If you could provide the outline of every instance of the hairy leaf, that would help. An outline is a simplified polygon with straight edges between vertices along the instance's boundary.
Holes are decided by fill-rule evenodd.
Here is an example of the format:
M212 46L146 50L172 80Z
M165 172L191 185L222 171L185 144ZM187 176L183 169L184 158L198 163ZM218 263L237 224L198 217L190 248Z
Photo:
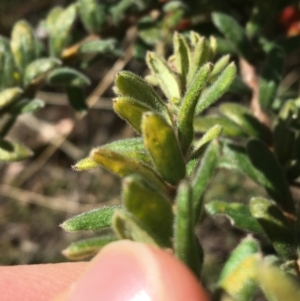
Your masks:
M161 58L156 54L152 52L148 52L146 57L146 61L148 66L153 74L157 77L159 84L162 90L168 99L172 101L177 102L181 97L181 88L179 80L177 76L170 68L167 64L164 59Z
M156 239L149 229L139 223L131 214L126 211L122 210L118 210L113 217L113 228L118 237L122 239L129 239L135 241L140 242L158 247L161 245Z
M199 277L203 260L203 254L202 249L198 241L194 232L194 223L191 217L194 215L192 201L193 203L193 194L192 190L187 181L182 181L178 188L176 197L175 201L176 207L176 211L174 227L174 250L176 257L186 264L194 273L198 277Z
M252 216L248 205L237 203L231 203L220 201L212 201L205 205L206 212L212 216L220 214L224 215L229 218L232 225L238 228L256 233L263 234L264 232L257 220Z
M69 259L74 260L81 260L96 255L101 249L103 247L111 242L115 241L117 237L111 236L102 236L98 237L94 237L81 240L73 243L61 252L65 256Z
M185 174L185 162L176 137L173 129L160 114L150 113L143 114L142 125L142 130L145 146L149 153L157 170L164 179L173 185L177 185L180 180L184 178Z
M213 66L209 63L203 66L197 73L185 95L183 99L179 110L177 126L178 128L178 135L181 147L184 153L186 153L193 139L194 132L193 129L193 124L196 105L200 95L207 81Z
M235 77L237 72L236 67L234 63L230 63L225 69L219 76L217 80L202 93L196 107L196 114L200 114L202 112L206 109L221 97L229 88Z
M296 248L294 238L294 233L293 228L291 224L284 215L281 210L277 207L275 203L267 199L261 197L251 198L250 205L250 210L252 214L258 221L270 240L278 254L284 258L288 259L292 259L296 257Z
M163 195L146 183L144 179L137 175L133 175L125 178L123 181L122 196L122 200L125 207L141 224L146 226L152 233L154 233L164 246L171 247L172 228L173 222L173 216L171 204Z
M69 232L86 231L94 231L106 228L111 227L112 223L112 217L115 211L121 207L119 206L110 206L108 207L104 207L91 210L72 217L68 219L60 225L64 230Z

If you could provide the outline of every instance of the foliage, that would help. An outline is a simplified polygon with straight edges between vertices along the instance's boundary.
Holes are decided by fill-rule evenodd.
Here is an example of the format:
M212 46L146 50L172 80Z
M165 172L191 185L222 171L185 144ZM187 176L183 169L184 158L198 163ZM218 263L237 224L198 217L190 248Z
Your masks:
M289 16L285 8L279 20L287 32L287 37L277 36L269 28L268 19L276 20L289 1L229 1L209 1L184 1L120 1L112 4L108 1L80 0L65 9L56 6L41 24L48 34L47 50L34 36L34 29L25 21L18 21L13 28L11 40L0 37L0 105L1 123L0 160L13 161L27 158L32 153L24 146L6 139L6 135L20 113L36 111L43 103L33 97L43 84L64 86L72 106L80 112L87 109L81 89L91 82L78 68L94 63L103 53L121 54L117 39L99 39L119 23L123 26L128 23L127 14L133 14L139 30L135 56L145 58L150 73L144 78L129 71L119 71L115 78L113 106L116 114L134 128L138 137L118 141L92 149L89 157L78 162L73 169L81 171L102 167L122 178L122 205L96 209L71 218L60 225L67 231L101 231L110 227L111 234L73 243L63 254L74 259L92 255L107 243L117 239L131 239L171 250L200 280L204 254L194 228L208 215L223 214L229 218L233 226L249 233L232 252L225 264L213 293L215 300L251 300L260 287L268 300L299 300L299 214L295 197L290 190L299 186L300 168L300 102L295 92L281 93L278 88L283 76L284 62L288 54L299 48L299 36L290 37L292 24L286 20ZM250 200L242 200L238 203L210 200L204 205L203 199L207 188L216 170L223 168L242 173L266 190L267 197L254 195ZM78 17L90 36L72 46L72 29ZM229 92L239 101L220 102L217 114L211 114L220 98ZM262 251L259 243L267 238L272 251ZM161 14L157 17L145 17L146 13L155 9ZM199 21L195 12L198 6L206 22ZM251 103L246 107L242 101L245 96ZM168 55L171 41L174 53ZM155 45L155 51L146 51Z

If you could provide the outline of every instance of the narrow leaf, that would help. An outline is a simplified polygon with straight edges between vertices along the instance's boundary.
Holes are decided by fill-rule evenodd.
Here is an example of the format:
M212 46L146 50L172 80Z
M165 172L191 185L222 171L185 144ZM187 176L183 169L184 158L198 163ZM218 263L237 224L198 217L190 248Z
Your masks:
M93 160L89 157L87 157L79 161L74 165L72 167L73 170L78 171L84 171L94 169L100 166L99 164L98 164Z
M266 108L270 108L275 98L278 86L282 78L282 74L284 63L284 53L282 49L276 45L274 45L267 55L266 59L259 81L259 100L262 107Z
M282 169L273 153L269 150L267 146L258 140L250 140L247 146L247 151L252 164L255 168L260 171L265 179L261 184L265 187L269 194L277 203L282 209L288 212L293 214L295 211L294 205L286 178Z
M129 158L137 160L150 165L151 161L151 160L147 151L145 148L142 138L127 138L129 139L124 139L118 140L108 144L103 145L102 147L106 149L112 150L129 157Z
M237 72L236 67L234 63L230 63L225 69L219 76L217 80L202 93L198 102L196 109L196 114L200 114L202 112L206 109L221 97L229 88L235 77Z
M257 241L250 237L246 237L237 247L231 254L230 258L226 262L219 279L218 287L223 290L227 293L235 300L244 301L248 301L252 299L257 287L258 261L256 254L260 251L258 245Z
M19 143L11 141L5 140L0 140L0 162L10 162L19 161L27 159L33 155L33 153L30 149L23 145Z
M114 99L113 100L113 106L114 110L119 116L119 117L123 119L129 124L140 134L142 133L141 125L142 119L143 114L152 110L151 109L150 107L143 104L135 99L128 97L118 97Z
M260 268L258 276L260 285L265 295L269 301L277 301L281 300L288 301L296 301L300 300L300 288L298 278L295 277L288 273L283 272L282 270L265 262Z
M91 210L80 214L75 216L68 219L60 225L64 230L69 232L86 231L94 231L106 228L111 227L112 221L112 217L115 211L121 207L119 206L109 206Z
M139 174L158 187L163 193L167 193L167 187L163 181L156 173L153 169L139 161L123 155L118 152L104 148L97 148L91 151L91 157L94 161L115 174L122 178L132 174Z
M15 63L14 59L9 42L4 37L0 36L0 75L1 73L0 80L0 90L7 88L9 88L16 85L17 79L17 75Z
M39 79L44 76L50 71L56 67L58 67L61 63L60 61L54 58L41 58L43 59L38 59L30 63L26 68L24 74L23 82L24 86L26 86L30 84L34 81Z
M264 234L264 232L257 220L252 216L248 205L237 203L231 203L220 201L212 201L205 205L205 208L208 214L213 216L219 214L224 215L229 218L232 225L243 230L250 231L255 233Z
M193 125L195 110L199 97L207 81L213 66L209 63L203 66L197 73L186 93L183 99L179 110L177 126L178 128L178 135L181 147L184 153L186 153L193 139L194 132L193 131Z
M253 56L252 51L252 47L248 39L244 30L237 22L233 17L222 13L212 13L212 20L214 24L223 35L227 38L231 45L234 50L239 54L251 62Z
M19 98L23 91L23 90L18 87L13 87L15 88L8 88L0 92L0 109L2 109L10 105L14 102Z
M28 64L36 59L36 42L34 36L33 30L27 21L22 20L15 23L13 28L11 36L11 48L17 65L21 70L25 70Z
M166 106L157 94L149 84L137 75L131 72L127 71L121 71L116 75L115 82L118 89L118 92L125 96L133 98L149 107L158 112L160 112L166 116L168 116L168 114Z
M77 15L77 4L72 4L61 12L56 20L55 27L53 27L50 33L49 43L50 53L52 56L60 58L65 47L69 44L70 40L70 32L75 22Z
M149 153L157 170L164 179L173 185L177 185L180 180L184 178L185 174L185 162L173 129L165 120L161 115L149 112L143 115L142 124L142 129L145 146Z
M122 54L122 50L117 47L116 43L117 43L116 39L112 38L108 39L99 39L83 42L81 46L80 47L79 52L83 54L113 54L121 56Z
M103 247L111 242L115 241L117 239L113 236L102 236L100 237L94 237L82 240L75 242L70 245L65 249L62 252L62 254L71 260L80 260L88 258L93 256L97 254L101 249Z
M201 37L197 34L193 34L193 32L191 32L191 36L192 44L194 39L195 41L194 48L192 52L192 54L190 66L188 74L187 86L188 88L190 84L193 80L197 72L208 60L210 52L210 48L209 45L204 37Z
M246 133L250 136L260 139L265 141L268 140L268 131L266 127L251 113L249 109L244 106L234 103L225 103L220 106L220 112L228 118L234 122Z
M149 185L139 176L134 175L125 178L123 181L122 194L122 200L125 207L139 222L150 230L161 242L166 247L171 247L172 228L173 222L173 216L171 204L163 195Z
M91 33L96 33L100 31L104 23L106 18L106 14L104 9L104 5L99 4L98 1L94 0L79 0L79 13L82 23L83 23L85 28Z
M146 57L146 61L148 66L151 71L157 78L160 86L162 90L168 99L172 101L177 102L181 97L181 89L178 77L176 75L170 68L165 61L156 54L152 52L148 52Z
M91 84L90 80L87 76L80 72L75 69L68 67L60 67L62 68L57 68L49 73L48 77L47 78L47 82L52 85L65 86L70 86L83 87Z
M205 146L207 146L208 143L217 138L221 135L222 131L222 127L219 125L217 124L215 125L209 129L207 131L196 144L195 143L193 154L190 156L196 158L202 153Z
M193 179L192 184L192 204L193 218L194 224L196 224L202 211L203 201L203 196L210 181L217 165L218 160L219 152L218 144L213 141L210 145L205 152L200 164Z
M180 74L183 85L185 86L190 65L191 57L191 53L187 42L185 38L180 34L176 32L173 36L174 53L177 72Z
M204 133L215 125L217 124L221 126L223 130L222 129L222 134L226 136L233 137L245 136L245 132L241 130L241 128L236 124L230 120L225 117L221 116L213 115L210 115L206 116L196 117L194 121L194 128L195 132L197 132Z
M123 210L117 210L113 217L113 228L118 237L122 239L129 239L135 241L140 242L158 247L160 246L159 242L155 238L150 231L143 226L129 213Z
M39 99L32 99L24 98L20 100L19 100L10 107L9 106L8 112L13 115L18 115L27 113L31 113L45 106L45 102Z
M192 189L186 181L183 181L178 188L176 197L175 201L176 207L176 211L174 227L174 250L176 257L187 265L193 272L197 277L199 277L203 260L203 255L201 247L198 242L196 236L194 232L194 223L191 217L194 214L193 209L192 201L193 197Z
M251 198L250 205L250 210L252 214L257 220L260 224L263 229L279 255L287 259L292 259L296 258L296 248L294 238L294 232L292 227L290 223L279 208L277 207L275 203L267 199L261 197Z
M230 55L224 55L215 63L212 71L210 75L210 81L214 81L221 72L228 66L230 59Z
M53 29L54 31L57 25L57 21L60 15L64 10L61 6L55 6L55 7L51 9L46 18L46 26L48 33L51 33Z

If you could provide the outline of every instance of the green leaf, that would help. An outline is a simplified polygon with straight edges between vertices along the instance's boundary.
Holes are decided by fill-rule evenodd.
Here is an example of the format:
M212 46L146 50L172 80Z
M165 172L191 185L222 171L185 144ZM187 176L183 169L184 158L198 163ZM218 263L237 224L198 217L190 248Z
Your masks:
M23 91L21 88L17 87L12 87L14 88L7 88L0 92L0 109L2 109L13 103L19 98Z
M177 32L175 32L173 36L174 54L176 67L178 74L180 74L183 86L185 86L187 78L187 75L190 67L191 57L191 53L190 49L186 40L182 35Z
M230 55L224 55L215 63L212 71L210 75L210 81L212 82L217 79L218 75L228 66L230 59Z
M94 231L106 228L111 227L112 223L112 217L115 211L121 207L119 206L111 206L107 207L104 207L91 210L72 217L63 222L60 226L67 232L88 231Z
M258 181L265 187L269 194L283 210L293 214L295 211L294 205L286 178L284 173L281 167L273 153L269 150L267 146L258 140L250 140L247 146L247 151L252 164L263 176L262 180Z
M99 4L97 0L80 0L78 1L79 5L79 14L82 22L85 28L91 33L96 33L100 31L102 27L106 20L106 14L104 9L104 5Z
M181 97L181 88L179 80L177 76L170 68L167 64L166 61L153 52L148 52L146 58L146 62L153 75L157 77L160 87L168 99L176 103Z
M243 230L250 231L256 233L263 234L264 232L257 220L252 216L248 205L237 203L231 203L220 201L212 201L205 205L205 208L208 214L213 216L218 214L225 215L230 221L232 225Z
M300 300L300 291L299 280L295 277L290 274L284 272L280 269L265 262L260 266L258 275L259 283L265 295L269 301L282 301L280 300L289 301L296 301Z
M43 59L38 59L30 63L26 68L24 74L23 82L24 86L27 86L42 77L46 76L47 73L53 69L59 66L61 63L60 61L54 58L41 58Z
M149 153L153 161L154 166L161 176L168 182L173 185L177 185L180 180L184 178L185 174L185 162L176 137L173 129L161 115L149 112L143 115L142 124L142 129L145 146Z
M86 112L88 109L88 107L86 103L85 104L86 98L84 92L82 88L78 86L67 86L66 89L68 100L70 104L76 111L81 112Z
M153 89L147 82L137 75L131 72L127 71L121 71L116 74L115 83L117 87L118 91L121 95L133 98L149 107L158 112L160 112L166 116L168 116L168 112L166 106L157 94Z
M164 182L152 168L145 164L135 159L133 159L127 156L115 151L100 147L95 149L91 151L91 157L94 161L115 174L122 178L134 174L139 174L145 178L151 183L159 188L163 193L167 193L167 188Z
M172 228L173 222L173 216L171 204L163 195L146 183L144 179L137 175L133 175L125 178L123 181L122 194L122 200L125 207L139 222L156 235L156 237L160 240L162 245L166 247L171 247Z
M49 42L49 48L51 56L60 58L65 47L69 44L70 40L70 33L73 26L75 22L77 15L77 4L72 4L61 12L56 20L55 25L52 29L50 33Z
M30 63L36 59L36 43L32 27L26 21L22 20L15 23L13 28L11 36L11 47L14 57L15 61L17 65L21 70L25 70L25 69Z
M220 159L220 166L225 168L237 170L241 172L250 178L258 184L263 185L266 179L262 173L253 166L248 156L245 148L241 146L230 143L224 143L222 150L223 155Z
M192 201L193 218L194 224L196 224L202 211L203 203L203 196L210 181L217 166L219 154L219 148L217 143L214 140L206 150L199 166L196 171L196 173L192 181L192 189L193 203Z
M228 118L234 122L246 133L250 136L260 139L265 141L268 140L268 131L265 125L264 125L251 113L249 109L244 106L234 103L225 103L220 106L220 112Z
M190 66L188 74L187 85L188 88L190 84L193 81L195 76L198 71L208 60L210 52L210 48L209 45L204 37L200 37L197 33L191 32L191 41L193 45L194 43L194 48L192 52L192 54Z
M194 215L192 202L193 200L193 194L192 190L187 181L182 181L178 188L176 197L175 201L176 207L176 211L174 227L174 250L176 257L187 265L194 273L198 277L199 277L203 260L203 253L196 236L194 230L194 223L191 217Z
M243 28L237 23L237 21L230 16L222 13L212 13L212 20L214 24L218 29L228 40L235 51L249 61L253 58L252 47L245 33Z
M44 107L45 104L44 101L43 101L39 99L32 99L24 98L13 104L10 108L9 106L8 112L13 115L18 115L27 113L31 113L39 109Z
M274 141L274 148L278 161L283 165L287 163L291 158L294 144L294 142L296 135L295 131L291 130L285 122L279 119L274 129L273 139Z
M229 88L235 77L237 72L236 67L234 63L230 63L225 69L219 76L217 80L202 93L196 107L196 114L200 114L201 113L221 97Z
M221 126L223 130L222 129L222 134L226 136L233 137L245 136L245 132L241 130L241 128L236 124L230 120L225 117L221 116L213 115L210 115L206 116L196 117L194 121L194 128L195 132L205 133L208 130L212 127L217 124Z
M151 232L143 226L129 213L123 210L117 210L113 217L113 228L118 237L122 239L129 239L135 241L140 242L158 247L160 246L159 242L155 238Z
M267 55L266 59L259 81L259 101L263 108L270 108L275 98L278 86L282 78L282 74L284 62L284 53L282 49L276 45L274 46Z
M207 131L201 138L198 142L195 143L193 154L190 156L196 158L200 156L201 153L203 153L203 149L207 146L208 143L217 138L221 135L222 131L222 127L220 125L216 124L209 129Z
M0 162L10 162L19 161L27 159L33 155L33 153L30 149L23 145L19 143L12 141L4 140L0 140Z
M79 52L83 54L106 54L106 53L110 54L110 53L121 56L122 55L122 51L116 46L117 40L112 38L108 39L98 39L90 41L83 42L79 49Z
M90 80L87 76L80 72L75 69L68 67L59 67L61 68L57 68L49 73L47 80L48 84L62 86L70 86L83 87L91 84Z
M4 37L0 36L0 75L1 73L0 80L0 92L2 89L9 88L16 85L18 73L16 72L16 68L14 59L9 42Z
M195 110L199 97L207 81L211 71L212 67L211 63L207 63L198 71L188 89L182 101L179 111L177 125L178 129L178 133L179 141L184 154L187 152L193 139L194 132L193 125Z
M237 247L231 254L230 258L227 261L221 273L218 284L219 289L221 289L231 296L233 300L246 301L252 300L254 294L257 288L258 261L258 257L256 255L260 250L257 241L250 237L246 237Z
M100 166L100 165L93 160L89 157L87 157L79 161L74 165L72 167L73 170L78 171L84 171L94 169Z
M127 138L129 139L124 139L118 140L108 144L103 145L102 147L119 153L129 157L150 165L151 163L151 159L144 145L143 140L142 138Z
M61 14L64 10L61 6L57 6L52 9L51 9L46 18L46 20L45 22L48 33L50 33L55 29L57 25L57 21Z
M103 247L111 242L115 241L117 239L113 236L102 236L100 237L94 237L82 240L75 242L70 245L65 249L62 252L62 254L71 260L81 260L96 255L101 249Z
M113 99L113 106L114 110L119 116L119 117L123 119L129 124L140 134L142 133L141 125L142 119L143 114L152 110L151 109L150 107L140 102L135 99L128 97L121 97L123 96Z
M258 221L270 240L278 254L279 255L287 259L292 259L296 258L296 248L294 236L295 236L292 226L282 212L276 205L275 203L267 199L261 197L251 198L250 205L250 210L252 214Z

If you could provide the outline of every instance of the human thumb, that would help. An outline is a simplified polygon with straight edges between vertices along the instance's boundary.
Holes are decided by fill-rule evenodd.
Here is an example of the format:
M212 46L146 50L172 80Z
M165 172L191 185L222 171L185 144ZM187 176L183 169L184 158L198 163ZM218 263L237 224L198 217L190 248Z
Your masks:
M107 300L112 301L167 301L165 300L180 301L186 300L193 301L208 301L208 298L202 286L185 265L180 262L172 255L160 249L140 243L128 241L119 241L108 245L90 262L86 271L77 282L73 284L69 290L54 301L82 301L86 300L91 301Z

